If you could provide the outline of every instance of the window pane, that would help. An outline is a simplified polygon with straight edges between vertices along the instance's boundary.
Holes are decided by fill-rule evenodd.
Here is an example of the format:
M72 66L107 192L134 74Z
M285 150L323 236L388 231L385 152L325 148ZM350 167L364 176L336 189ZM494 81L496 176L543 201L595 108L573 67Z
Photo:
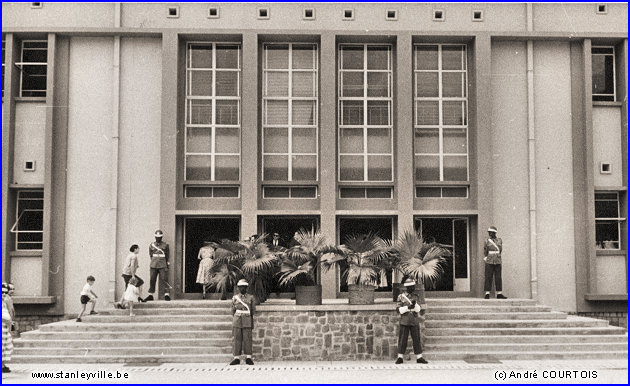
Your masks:
M205 156L191 155L186 157L186 180L211 180L211 156Z
M188 153L211 153L211 144L212 128L188 128L186 138L187 142L186 151Z
M47 48L39 49L29 49L25 47L22 53L22 62L29 63L47 63Z
M439 101L417 101L416 104L416 119L418 125L439 125Z
M614 54L614 48L612 47L597 47L593 46L591 49L592 54Z
M465 97L464 83L463 81L464 77L464 73L450 73L446 72L442 74L442 97Z
M266 101L266 123L269 125L288 125L288 101Z
M389 125L389 101L368 101L368 125Z
M235 71L216 71L216 96L238 96L239 83L238 80L239 73Z
M288 153L288 147L287 128L264 128L264 153Z
M368 97L389 97L389 73L381 72L370 72L367 74L368 84Z
M292 106L292 125L315 125L315 101L293 101Z
M415 170L416 180L423 181L440 181L439 156L415 156Z
M593 85L592 92L594 94L614 94L614 63L613 56L607 55L594 55L592 58Z
M264 180L281 180L285 181L288 180L288 160L287 156L270 155L266 155L264 158Z
M212 100L189 100L188 103L189 108L188 119L188 124L211 124L212 114Z
M265 50L267 59L266 66L265 68L270 69L288 69L288 55L289 53L287 45L268 45Z
M417 83L416 96L419 97L439 97L439 77L437 72L421 72L416 74L416 79Z
M461 70L465 69L464 64L464 51L462 46L442 46L442 70Z
M342 69L363 69L364 65L363 46L345 46L341 48L342 54Z
M212 71L189 71L190 79L189 90L188 95L199 96L212 96Z
M368 180L373 181L388 181L392 180L392 160L391 156L368 156Z
M190 198L208 198L212 197L212 187L196 186L186 186L185 189L185 197Z
M239 153L239 147L240 142L239 133L239 129L231 128L216 128L216 138L215 151L218 153Z
M619 217L618 201L602 201L595 199L595 218L615 218Z
M17 231L43 231L43 210L27 210L23 211L19 217L19 221L17 225Z
M467 168L467 157L463 156L444 156L443 162L444 166L444 170L443 173L445 181L468 181Z
M416 70L438 70L438 46L421 45L416 47L415 51L416 55Z
M342 82L342 97L364 97L364 72L341 72Z
M294 198L315 198L316 196L316 187L294 187L292 188L291 189L291 197Z
M362 125L364 120L363 111L363 101L341 101L342 107L342 125Z
M466 128L443 128L443 149L444 153L463 154L467 154L467 147Z
M307 72L293 72L292 87L292 96L297 97L316 97L315 86L315 73Z
M340 153L363 153L363 134L364 132L362 128L340 128Z
M366 197L370 199L373 198L381 198L390 199L391 197L391 188L366 188Z
M235 125L239 125L239 115L238 108L239 102L235 100L216 100L216 124Z
M265 96L280 96L284 97L288 96L288 72L266 72L266 79Z
M304 180L315 181L317 178L317 156L303 156L292 156L292 180L297 181Z
M26 97L29 96L46 96L46 76L47 66L43 65L37 65L33 66L24 66L22 69L22 96Z
M293 128L292 132L293 137L292 140L293 153L317 153L316 138L316 128Z
M465 102L461 102L443 101L443 125L466 125L465 116Z
M618 193L606 193L596 192L595 195L595 200L618 200Z
M619 249L619 223L616 221L596 221L596 239L597 247L601 249Z
M295 69L311 69L316 68L315 63L316 54L315 46L311 45L300 45L294 44L292 50L293 57L292 60L292 67Z
M340 191L340 198L365 198L365 189L363 188L341 188Z
M289 188L287 187L264 187L264 194L265 198L289 198Z
M239 69L239 46L233 45L217 45L216 60L216 68L220 68Z
M362 155L358 156L353 156L341 155L339 160L340 164L340 180L345 181L364 181L364 158Z
M468 189L465 187L444 187L443 190L443 197L448 198L466 198L468 194Z
M437 187L417 187L416 190L416 197L421 198L440 198L441 196L441 188Z
M368 47L367 58L368 70L389 70L389 46L371 46Z
M421 129L416 129L415 134L415 153L439 153L439 128L423 128Z
M367 137L368 145L368 153L386 153L391 154L392 145L391 134L391 130L388 128L368 128L368 139Z
M43 196L43 191L19 191L19 196L18 196L20 200L30 198L39 198L43 199L44 195ZM26 200L22 201L19 202L37 202L39 201L37 200ZM600 196L600 194L596 194L596 198ZM616 193L614 198L616 199Z
M239 191L238 187L214 187L213 190L213 196L216 198L237 198L238 196Z
M212 45L200 45L192 44L189 46L190 48L191 61L190 66L192 68L212 68Z
M231 156L217 155L215 158L215 181L239 181L239 156Z

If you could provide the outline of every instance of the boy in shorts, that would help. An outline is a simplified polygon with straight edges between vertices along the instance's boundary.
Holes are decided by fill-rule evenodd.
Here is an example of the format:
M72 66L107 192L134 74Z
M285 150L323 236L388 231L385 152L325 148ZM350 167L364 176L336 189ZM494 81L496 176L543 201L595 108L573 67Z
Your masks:
M91 275L87 277L87 281L86 285L82 288L80 300L81 301L82 309L77 318L76 322L82 322L81 317L84 313L86 309L86 305L91 302L91 308L90 315L97 314L94 310L95 305L97 296L92 290L92 287L95 281L95 277L91 276Z

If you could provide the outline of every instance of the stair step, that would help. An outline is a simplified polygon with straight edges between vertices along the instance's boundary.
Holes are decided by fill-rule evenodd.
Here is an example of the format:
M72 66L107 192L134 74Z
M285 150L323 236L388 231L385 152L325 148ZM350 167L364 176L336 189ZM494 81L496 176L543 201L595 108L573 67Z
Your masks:
M522 352L561 351L584 352L591 351L595 352L600 351L620 351L627 350L628 344L623 342L615 343L607 342L609 343L489 343L459 344L426 344L422 346L427 353L431 352L442 351L467 353L474 354L478 352L493 352L497 351L508 352Z
M58 347L50 348L49 347L43 348L26 348L24 347L15 349L15 355L42 356L64 356L68 355L72 356L76 355L89 356L106 356L111 355L132 356L144 354L145 355L161 356L166 355L186 355L195 354L199 355L214 354L230 354L232 350L231 346L223 347L196 347L192 346L182 347L155 347L149 346L131 347L131 345L126 344L119 347L101 347L79 348Z
M628 355L627 351L570 352L564 351L530 352L480 352L472 354L468 353L462 353L442 351L434 351L432 352L427 352L425 356L428 361L435 360L478 360L494 361L517 360L575 360L582 359L586 360L599 359L627 359Z
M442 306L535 306L537 301L530 299L491 299L469 298L459 298L445 299L427 298L426 301L427 305L433 307Z
M581 343L627 343L628 339L626 335L609 334L605 335L600 334L596 335L575 335L526 335L522 336L512 335L472 335L468 336L464 335L454 336L426 336L422 343L429 345L456 344L471 344L486 343L490 344L519 343L562 343L566 344Z
M220 338L232 338L232 330L217 330L213 331L184 329L168 331L161 330L157 331L133 331L132 333L120 331L101 331L97 330L87 331L72 331L65 329L60 331L44 331L38 330L22 333L20 338L14 341L25 340L64 340L68 339L81 340L90 340L115 339L124 342L130 338L135 339L148 339L156 341L166 339L197 339Z
M139 308L134 305L134 313L139 316L142 315L204 315L227 316L232 316L230 306L223 308L200 307L190 308ZM103 310L99 311L99 315L129 315L129 310L110 309L112 310Z
M98 331L102 332L109 331L122 331L126 332L145 331L163 331L187 329L188 330L232 330L232 322L193 322L189 323L181 322L172 323L148 322L111 323L103 323L93 322L95 323L77 322L72 320L68 321L39 326L41 331Z
M232 315L138 315L130 317L128 313L117 315L93 315L82 318L83 323L130 323L159 322L170 323L193 322L232 323Z
M118 337L121 339L98 339L99 340L86 339L17 339L13 341L16 348L52 348L57 347L78 348L109 347L120 347L123 342L130 347L226 347L230 347L232 343L231 337L211 339L213 338L202 339L198 338L168 339L122 339L124 337Z
M459 319L468 320L508 320L512 319L519 320L531 320L554 319L559 319L563 320L567 318L567 314L562 312L500 312L478 313L442 313L428 312L426 315L426 321L435 320L461 320Z
M547 320L543 319L537 320L450 320L428 320L424 323L427 329L434 328L538 328L561 327L567 328L574 327L603 327L608 326L608 321L588 318L571 317L566 319L558 320Z
M442 313L484 313L488 312L491 313L500 312L498 313L507 312L547 312L551 311L551 307L541 306L534 305L534 306L477 306L438 306L428 305L427 314Z
M134 308L142 309L163 308L221 308L230 309L231 305L231 300L220 301L218 300L179 300L175 301L151 301L144 303L138 303L134 304Z
M92 356L74 355L57 355L53 356L45 355L12 355L11 363L22 363L26 364L39 363L135 363L139 363L143 364L154 363L227 363L232 359L232 355L226 354L200 354L186 355L183 354L179 355L165 355L161 356L147 355L135 355L131 356L115 355L96 355Z
M551 327L540 327L518 328L510 327L512 328L427 328L424 333L428 336L437 336L482 335L588 335L611 334L622 334L626 331L622 328L606 327L587 327L573 328Z

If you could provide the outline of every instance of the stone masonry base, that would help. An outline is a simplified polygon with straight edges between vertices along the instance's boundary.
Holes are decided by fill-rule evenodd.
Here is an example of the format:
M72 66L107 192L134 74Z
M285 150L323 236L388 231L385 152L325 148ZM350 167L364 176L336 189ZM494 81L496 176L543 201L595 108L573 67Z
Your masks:
M628 327L627 312L578 312L577 315L580 316L589 317L598 319L607 320L611 325L619 327L625 328L627 332Z

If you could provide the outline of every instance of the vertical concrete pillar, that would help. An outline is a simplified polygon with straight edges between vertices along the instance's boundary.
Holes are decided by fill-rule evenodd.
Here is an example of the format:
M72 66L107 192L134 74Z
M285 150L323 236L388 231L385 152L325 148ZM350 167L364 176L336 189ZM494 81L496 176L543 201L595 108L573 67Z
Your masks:
M8 208L13 205L10 200L10 191L9 187L13 180L13 163L15 123L15 103L12 96L18 86L14 80L17 76L17 67L10 65L5 65L5 81L2 115L2 222L2 276L3 280L10 281L10 260L8 242L12 234L9 230L13 224L7 224L11 216ZM4 36L6 46L4 59L7 64L13 63L19 52L17 52L17 44L14 39L14 35L10 33Z
M258 113L259 109L258 100L258 37L256 32L250 31L243 34L242 53L242 82L241 115L242 140L241 155L241 199L242 205L241 214L241 239L245 239L251 235L257 233L258 178L258 142Z
M325 32L321 35L320 68L320 118L320 165L321 229L331 242L336 242L336 199L337 195L336 188L336 151L337 147L336 143L336 77L336 38L334 34L329 32ZM337 297L337 272L331 270L321 276L322 298L328 299Z

